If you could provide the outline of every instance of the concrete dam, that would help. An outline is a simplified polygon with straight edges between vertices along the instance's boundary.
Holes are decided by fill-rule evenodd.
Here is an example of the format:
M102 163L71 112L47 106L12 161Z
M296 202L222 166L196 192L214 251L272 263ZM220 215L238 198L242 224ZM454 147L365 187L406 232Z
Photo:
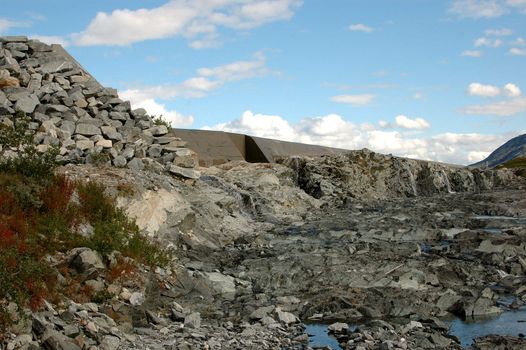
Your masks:
M317 156L344 153L350 151L349 150L306 144L283 141L240 134L218 131L183 129L173 129L173 133L178 137L187 142L187 147L195 151L199 157L199 165L207 167L237 160L242 160L254 163L273 163L281 158L293 156Z

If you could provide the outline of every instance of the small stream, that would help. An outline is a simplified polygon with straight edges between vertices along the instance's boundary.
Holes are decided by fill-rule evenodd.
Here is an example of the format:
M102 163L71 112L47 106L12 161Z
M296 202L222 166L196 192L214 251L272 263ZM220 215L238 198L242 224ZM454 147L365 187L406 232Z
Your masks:
M342 349L338 342L336 338L328 334L328 324L305 324L306 332L309 336L309 347L319 347L330 346L330 348L334 350L338 350Z
M462 347L467 347L471 346L474 338L490 335L506 335L518 337L526 337L526 306L516 310L508 310L496 317L467 322L457 318L449 323L450 327L449 334L453 335L459 338ZM315 348L329 347L334 350L344 349L339 344L336 338L328 334L328 324L305 324L306 332L309 336L309 346Z
M479 320L472 322L466 322L459 319L453 320L450 325L450 329L449 333L459 338L462 346L467 347L471 345L474 338L492 334L501 335L506 335L518 337L522 334L524 338L526 334L526 307L522 307L521 309L514 311L507 311L494 318Z

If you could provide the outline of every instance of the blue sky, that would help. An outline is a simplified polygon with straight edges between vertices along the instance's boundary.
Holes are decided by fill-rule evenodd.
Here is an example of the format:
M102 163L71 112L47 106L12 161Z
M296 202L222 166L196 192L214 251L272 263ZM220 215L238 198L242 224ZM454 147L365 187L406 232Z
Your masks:
M464 164L478 161L509 138L526 132L526 0L458 0L442 1L420 0L166 0L73 2L62 0L16 0L3 3L0 18L0 35L25 34L49 43L62 43L93 76L105 85L118 88L121 96L132 101L134 107L144 107L152 114L165 116L177 127L217 129L288 140L353 149L366 148L385 153Z

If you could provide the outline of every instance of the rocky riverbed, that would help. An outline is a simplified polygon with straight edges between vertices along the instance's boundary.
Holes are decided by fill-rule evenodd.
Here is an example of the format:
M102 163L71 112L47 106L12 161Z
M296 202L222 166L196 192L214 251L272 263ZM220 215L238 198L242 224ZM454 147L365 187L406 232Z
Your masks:
M306 323L327 324L342 349L461 349L464 344L450 331L451 319L474 321L524 307L526 299L526 187L523 180L508 172L480 172L382 156L363 151L349 156L306 160L293 159L281 165L233 163L202 170L199 180L181 180L160 172L74 165L65 166L60 170L72 178L103 182L118 196L121 205L146 233L163 240L176 257L169 268L153 270L144 269L132 280L118 284L99 281L102 289L115 295L104 302L55 306L33 316L32 335L13 337L7 348L28 348L42 344L48 349L148 349L311 349ZM523 349L526 344L517 330L508 334L479 338L472 344L475 349ZM349 173L361 173L362 179L355 179ZM366 178L372 170L374 181ZM346 166L334 167L343 161ZM331 166L338 171L327 172Z
M497 315L505 310L497 303L501 296L514 296L514 307L520 307L526 300L524 255L526 228L524 224L509 225L508 219L482 220L479 215L517 216L525 214L524 200L526 193L522 190L472 194L451 194L427 198L381 201L374 203L357 203L285 226L277 226L248 240L241 239L219 251L207 254L197 254L200 258L196 261L193 252L183 259L183 270L211 281L217 295L206 298L201 304L207 308L211 305L217 318L228 317L236 321L269 322L268 317L274 317L276 308L295 314L303 321L343 322L359 325L351 334L344 329L336 332L345 349L366 348L460 348L457 339L448 334L447 318L454 316L467 319ZM488 228L504 230L498 233L488 232Z

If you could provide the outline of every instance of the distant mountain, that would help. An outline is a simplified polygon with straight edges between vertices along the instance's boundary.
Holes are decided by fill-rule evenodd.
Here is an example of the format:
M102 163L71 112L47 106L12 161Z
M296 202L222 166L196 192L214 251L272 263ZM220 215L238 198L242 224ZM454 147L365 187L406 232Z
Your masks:
M504 144L491 153L487 158L477 163L470 165L474 167L492 168L516 158L521 157L526 157L526 134L523 134L512 139L508 141Z

